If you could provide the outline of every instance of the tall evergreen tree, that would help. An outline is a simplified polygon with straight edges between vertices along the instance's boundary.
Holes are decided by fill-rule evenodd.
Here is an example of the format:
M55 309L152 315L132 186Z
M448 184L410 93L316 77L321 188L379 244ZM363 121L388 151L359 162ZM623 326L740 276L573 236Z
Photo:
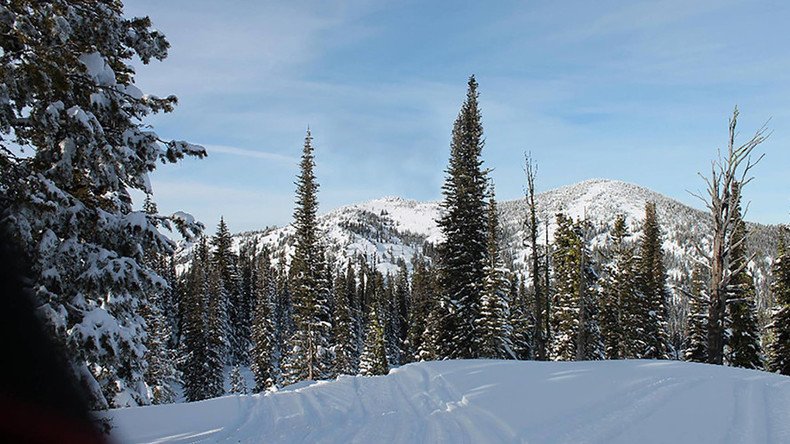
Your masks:
M702 265L697 265L692 272L690 292L689 296L690 302L687 331L688 335L684 352L684 360L695 362L707 362L707 325L708 313L707 313L709 297L707 291L708 276L706 274L706 270Z
M552 317L554 336L552 343L552 360L584 360L603 359L603 344L598 319L598 298L595 286L597 275L593 269L587 244L586 233L587 228L583 220L575 224L571 219L561 213L557 215L558 228L555 233L554 268L554 286L555 301L553 305L554 313Z
M145 323L141 315L148 293L154 290L159 279L143 258L152 253L170 253L175 245L157 229L174 225L190 237L201 228L182 212L172 216L150 215L134 209L131 190L151 194L149 175L160 162L173 163L187 155L204 157L205 149L182 141L164 141L142 121L151 114L172 111L177 101L174 95L162 98L142 93L135 85L134 57L144 64L166 58L169 45L163 34L152 29L149 17L125 18L121 1L114 0L80 1L75 0L3 2L0 24L0 89L1 93L0 124L0 222L7 226L31 263L30 275L38 309L54 340L67 349L71 367L94 409L147 403L145 377Z
M217 294L217 300L218 320L223 339L221 351L229 364L243 363L247 361L247 357L249 346L249 319L246 318L242 300L241 278L238 268L238 258L232 249L233 241L232 236L223 218L221 218L215 235L212 239L214 268L216 269L218 281Z
M411 302L411 291L409 281L409 273L405 262L400 260L399 268L394 281L394 305L395 313L393 327L395 330L395 338L398 350L398 364L404 364L411 361L408 351L408 332L409 314Z
M441 328L439 332L439 353L442 358L474 358L479 356L479 348L474 320L478 318L486 258L486 226L485 197L487 182L486 173L482 168L481 154L484 143L476 80L472 75L469 80L466 99L453 127L450 159L443 191L442 214L438 222L444 237L440 247L440 280L442 301L435 307L441 310Z
M335 301L333 313L334 348L335 362L335 374L341 374L352 375L357 373L358 364L357 362L358 356L357 352L358 348L354 319L351 305L355 296L354 286L349 287L347 279L354 279L353 270L349 261L346 271L339 272L334 284L335 294Z
M182 304L184 307L182 365L184 392L187 401L197 401L210 397L206 390L207 372L208 333L207 328L208 272L210 265L210 254L208 245L205 237L201 236L192 252L191 267L187 273L186 281L183 290Z
M772 267L773 283L771 287L775 303L770 323L767 327L771 340L769 340L767 366L767 370L790 376L790 250L787 246L788 229L781 226L777 255Z
M176 353L168 345L171 333L164 311L163 300L163 295L158 291L149 294L148 302L141 311L146 323L147 329L145 342L147 366L145 372L145 380L150 392L151 404L163 404L175 402L176 397L173 387L179 379L175 364ZM166 292L170 289L163 285L160 292Z
M234 365L231 370L230 377L230 393L235 394L239 394L244 395L248 393L248 388L244 377L241 372L240 365Z
M577 343L580 321L580 303L578 291L580 287L580 264L581 242L574 230L573 221L560 212L556 217L557 221L557 228L554 235L554 252L553 256L554 272L554 296L552 326L554 337L552 341L552 360L573 360L576 356Z
M740 194L737 182L733 184L733 194L739 195L733 213L736 218L730 240L730 258L729 267L731 279L728 285L727 306L727 314L726 319L728 327L725 342L725 357L729 365L746 368L758 369L763 367L761 355L762 351L756 317L756 309L754 300L756 292L754 280L746 267L748 262L746 237L747 233L740 207Z
M300 165L300 173L297 179L296 206L294 213L295 239L295 246L290 268L292 300L294 309L293 316L295 330L289 341L288 352L284 363L288 382L295 382L306 379L314 380L328 377L332 371L332 359L330 350L331 328L328 295L329 289L326 281L324 251L320 244L317 220L317 195L318 185L314 173L315 164L310 130L308 129L304 144Z
M534 319L530 307L528 292L524 283L524 279L519 279L515 273L510 272L510 287L509 291L511 295L510 316L509 322L512 330L511 336L512 348L516 359L525 360L534 358L533 345Z
M212 259L208 268L207 281L207 293L205 331L206 337L206 347L203 365L205 369L205 392L208 398L221 396L225 393L224 382L224 371L225 365L229 364L228 357L228 340L226 335L228 331L226 302L227 298L221 275L221 270L217 268L217 262Z
M252 340L253 346L251 360L251 368L256 382L255 391L260 392L269 389L277 384L279 374L279 364L278 359L279 353L277 337L276 306L277 289L275 276L271 261L269 250L264 248L256 262L255 283L254 288L256 299L252 329Z
M488 205L487 248L487 260L484 270L484 282L479 314L476 323L479 345L479 357L498 359L515 358L511 340L512 329L510 322L509 290L510 285L506 278L507 271L504 267L499 250L499 228L496 202L492 186Z
M666 321L668 291L666 281L666 270L664 263L660 227L657 219L655 202L648 202L645 207L645 215L642 232L639 242L638 273L638 287L642 301L641 315L644 328L644 335L642 339L646 346L640 357L652 359L667 359L669 354L668 337Z
M360 359L359 369L361 375L365 376L384 375L388 373L389 367L387 360L386 346L384 335L384 328L379 316L377 306L379 304L373 303L369 314L365 337L364 346Z
M612 256L609 263L605 268L605 273L601 287L602 296L601 319L601 328L607 359L616 359L635 358L644 348L644 343L639 340L643 337L642 331L643 326L636 315L639 299L637 295L634 250L628 242L629 235L625 216L617 215L610 236L610 252Z
M432 339L428 337L433 330L428 330L428 318L433 311L432 306L435 294L435 284L433 274L424 256L415 256L411 283L412 297L409 314L408 349L411 359L417 361L434 359L430 346ZM430 332L426 336L426 331Z

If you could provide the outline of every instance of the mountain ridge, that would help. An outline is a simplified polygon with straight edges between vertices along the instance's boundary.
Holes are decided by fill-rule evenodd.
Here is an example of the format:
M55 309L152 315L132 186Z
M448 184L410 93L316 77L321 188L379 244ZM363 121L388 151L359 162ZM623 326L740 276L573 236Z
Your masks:
M618 180L595 178L545 191L536 195L537 214L541 225L539 243L544 243L547 222L549 238L553 237L556 213L562 212L575 219L585 218L589 223L589 242L594 251L606 245L610 228L617 214L625 215L631 234L631 241L637 241L646 202L655 202L662 232L666 266L673 298L683 299L681 288L690 275L695 262L702 260L701 252L707 248L710 219L707 213L640 185ZM394 274L404 262L410 269L412 260L417 254L431 256L442 237L436 221L441 213L441 201L421 201L395 196L387 196L344 206L319 215L318 220L327 251L333 257L338 268L350 262L356 266L362 261L373 264L384 274ZM525 244L524 220L527 214L525 199L498 201L503 251L507 263L521 276L527 276L526 259L529 249ZM749 250L756 255L749 267L754 275L758 290L758 309L765 311L772 303L768 290L769 272L778 237L778 226L747 222L749 233ZM293 249L293 225L234 234L234 248L255 242L259 248L267 245L276 261L282 252L287 259ZM182 262L186 262L186 254L191 248L187 245L181 250Z

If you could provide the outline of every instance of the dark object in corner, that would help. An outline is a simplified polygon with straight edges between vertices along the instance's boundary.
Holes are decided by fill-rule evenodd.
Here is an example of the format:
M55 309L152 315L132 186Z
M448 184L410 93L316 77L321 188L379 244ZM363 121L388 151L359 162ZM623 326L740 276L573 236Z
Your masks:
M35 311L30 288L25 277L28 269L22 254L18 251L4 231L0 231L0 319L0 352L3 356L0 373L0 442L47 443L53 442L64 443L107 443L105 436L97 429L86 402L78 388L62 351L44 331Z

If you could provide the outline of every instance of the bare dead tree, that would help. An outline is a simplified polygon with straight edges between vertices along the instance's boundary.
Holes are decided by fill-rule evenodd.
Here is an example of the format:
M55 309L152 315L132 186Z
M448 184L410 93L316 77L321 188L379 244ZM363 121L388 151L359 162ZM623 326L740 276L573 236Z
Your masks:
M532 284L534 295L534 307L535 325L533 338L534 342L535 354L536 360L543 361L547 360L546 349L546 332L544 332L543 321L544 295L541 287L540 264L540 255L538 243L538 220L536 214L535 189L535 180L537 172L537 165L532 158L530 153L525 153L525 165L524 169L527 181L525 190L526 194L525 198L527 203L529 213L525 224L527 229L529 238L528 241L531 252L531 270ZM545 315L548 317L548 310Z
M703 201L712 214L712 248L709 256L710 278L709 288L710 294L707 334L708 362L721 365L723 361L724 335L724 326L727 292L727 287L730 283L731 277L739 272L748 264L749 260L745 261L738 270L729 270L730 251L738 245L731 245L731 233L737 221L737 205L742 188L754 179L750 172L763 158L764 154L759 155L756 159L752 159L753 150L770 136L765 123L748 142L736 146L735 140L738 135L736 129L739 112L736 105L729 123L729 134L726 154L717 149L717 159L712 161L710 177L699 174L707 185L706 196L696 193L691 193Z

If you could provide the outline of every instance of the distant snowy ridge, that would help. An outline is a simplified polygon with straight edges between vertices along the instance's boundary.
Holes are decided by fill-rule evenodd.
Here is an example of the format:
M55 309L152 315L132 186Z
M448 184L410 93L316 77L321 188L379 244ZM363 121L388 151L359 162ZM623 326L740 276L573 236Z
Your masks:
M275 392L244 396L230 396L192 403L119 409L101 413L113 420L113 436L118 442L133 443L158 442L323 443L411 443L419 442L530 443L790 443L790 377L753 370L674 361L643 361L547 362L523 361L461 360L414 363L392 370L389 375L377 377L344 376L334 381L304 382Z
M576 219L585 218L592 224L591 242L593 246L605 245L610 227L617 214L624 214L636 241L646 202L655 202L664 238L667 267L673 286L690 273L695 262L701 260L698 248L706 249L709 215L642 186L615 180L593 179L540 193L536 196L538 216L541 222L541 243L545 242L543 223L548 222L550 239L554 234L556 213L562 212ZM380 271L394 273L400 260L409 266L414 255L437 244L443 238L436 222L441 212L440 202L422 202L395 197L387 197L336 209L319 217L319 224L328 250L340 266L350 259L353 263L361 259L375 264ZM524 243L523 223L528 212L524 199L499 202L500 223L503 231L503 250L516 270L524 275L528 249ZM758 305L762 310L768 305L767 276L775 250L778 233L777 227L750 223L749 247L757 254L750 268L755 275L758 291ZM235 246L255 240L260 247L267 245L274 253L275 259L280 251L290 254L293 247L293 227L289 226L242 233L235 236ZM185 259L189 250L188 246L181 253Z

